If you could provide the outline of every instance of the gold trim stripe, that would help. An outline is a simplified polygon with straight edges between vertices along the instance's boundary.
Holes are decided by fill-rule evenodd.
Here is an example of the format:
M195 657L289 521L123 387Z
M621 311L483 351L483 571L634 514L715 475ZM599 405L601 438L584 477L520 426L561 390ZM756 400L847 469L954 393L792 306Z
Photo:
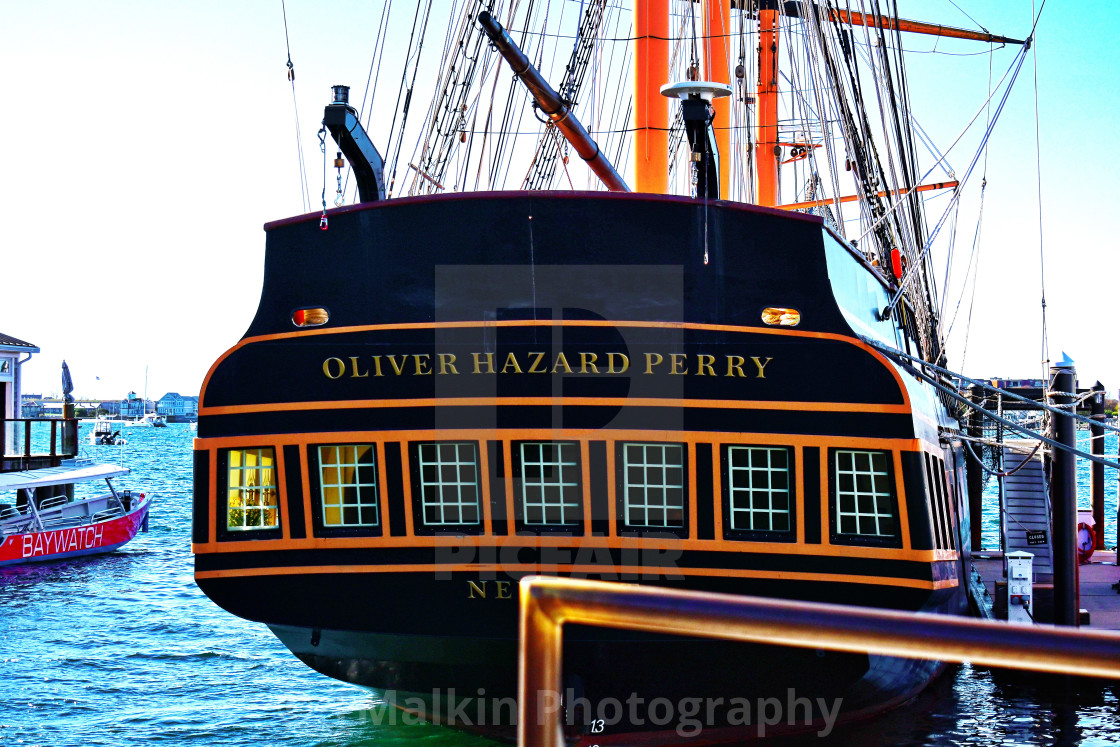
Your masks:
M908 405L794 401L695 399L675 398L605 397L495 397L417 398L290 402L206 407L200 408L200 414L213 416L234 414L325 410L473 406L554 406L558 405L579 406L682 407L726 409L826 412L864 412L911 415Z
M638 579L655 574L669 578L680 576L750 578L782 580L822 581L935 590L959 586L955 578L933 581L900 578L821 573L766 571L738 569L683 568L673 567L665 569L647 566L615 566L573 565L562 568L566 572L601 575L608 574L634 574ZM556 571L558 567L548 566L544 572L538 564L497 565L469 564L423 564L419 565L354 565L277 567L204 571L196 571L195 578L201 580L227 578L293 575L316 575L340 573L367 573L504 572L510 574L533 574Z

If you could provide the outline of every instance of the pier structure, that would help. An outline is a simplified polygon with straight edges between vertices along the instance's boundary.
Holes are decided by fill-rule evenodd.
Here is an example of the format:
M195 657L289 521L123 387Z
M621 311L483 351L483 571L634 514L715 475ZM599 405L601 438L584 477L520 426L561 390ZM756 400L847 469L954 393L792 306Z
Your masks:
M1078 588L1079 610L1083 611L1079 616L1080 627L1093 629L1120 631L1120 595L1114 587L1120 577L1120 569L1117 565L1117 552L1105 550L1095 552L1090 562L1078 566ZM973 565L979 576L992 603L991 611L996 619L1006 618L1006 596L1005 557L1002 551L991 550L973 554ZM1035 592L1039 607L1035 610L1037 623L1053 622L1046 607L1048 587L1053 584L1035 583Z
M998 619L1008 619L1008 602L1019 603L1017 595L1009 593L1007 553L1029 552L1033 556L1032 617L1035 622L1120 630L1120 571L1115 550L1104 550L1105 521L1114 518L1120 526L1120 516L1106 517L1104 506L1105 464L1116 466L1117 454L1105 455L1104 385L1097 381L1092 388L1078 390L1072 361L1065 359L1054 367L1051 381L992 381L992 387L972 387L970 404L998 416L989 423L979 410L971 409L965 424L967 436L977 444L983 442L993 456L994 469L983 465L974 448L970 461L969 499L974 517L982 510L983 470L999 479L1000 548L983 548L977 520L972 533L973 567L992 607L985 611ZM1022 416L1032 410L1049 417L1048 438L1032 439L1004 426L1008 417ZM1078 458L1092 459L1091 499L1092 521L1078 510L1076 471ZM1090 420L1090 453L1081 452L1076 445L1076 427ZM1079 520L1092 524L1092 548L1078 547Z

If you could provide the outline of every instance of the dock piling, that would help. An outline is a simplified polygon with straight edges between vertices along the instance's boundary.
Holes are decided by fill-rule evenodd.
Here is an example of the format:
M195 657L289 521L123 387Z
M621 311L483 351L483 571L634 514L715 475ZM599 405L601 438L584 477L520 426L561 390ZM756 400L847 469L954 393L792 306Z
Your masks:
M1051 485L1053 544L1054 590L1054 623L1060 625L1077 626L1079 622L1076 531L1077 522L1076 489L1076 456L1071 451L1077 447L1074 415L1076 396L1076 377L1074 362L1063 356L1063 360L1052 367L1051 396L1056 407L1064 408L1062 414L1053 416L1054 438L1069 449L1054 449Z
M966 460L970 459L974 462L966 472L970 520L971 548L974 553L982 550L983 516L983 475L982 466L970 450L966 449ZM980 439L983 434L983 416L975 409L970 409L967 420L967 433L971 438ZM978 408L986 408L986 397L983 389L973 386L969 397Z
M1092 512L1095 524L1095 550L1104 550L1105 509L1105 465L1095 461L1091 466L1092 471L1091 488L1091 500ZM1090 399L1091 417L1095 422L1090 425L1091 443L1091 454L1103 457L1105 452L1105 431L1103 425L1105 419L1104 402L1104 385L1098 380L1092 388L1095 393Z

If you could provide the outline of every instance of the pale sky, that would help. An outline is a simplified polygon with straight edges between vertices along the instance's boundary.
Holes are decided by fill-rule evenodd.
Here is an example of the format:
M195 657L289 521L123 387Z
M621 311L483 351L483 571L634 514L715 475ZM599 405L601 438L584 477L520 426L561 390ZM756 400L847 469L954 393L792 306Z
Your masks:
M280 0L224 2L0 1L0 331L42 348L24 368L24 392L59 392L59 363L68 360L79 397L119 398L134 390L154 399L169 391L196 395L209 365L240 338L254 314L260 290L266 222L302 213L293 108ZM1066 350L1076 360L1082 386L1099 378L1114 392L1120 385L1120 309L1116 305L1116 200L1110 194L1120 150L1115 138L1120 71L1116 61L1120 3L1049 0L1040 25L1037 49L1043 188L1042 227L1051 358ZM963 373L975 376L1037 376L1041 368L1039 225L1034 132L1034 67L1029 59L992 139L977 298ZM322 183L316 133L332 84L348 83L361 101L381 3L292 0L286 4L305 155L315 204ZM955 137L962 105L975 112L987 86L987 56L910 55L911 91L920 124L942 139ZM1030 0L955 1L991 32L1020 37L1030 31ZM949 0L902 3L903 17L974 27ZM963 206L957 252L966 259L975 225L975 203ZM950 367L961 370L963 334L950 338ZM1006 69L1014 53L1006 50L993 57L996 77ZM964 169L971 152L953 156L953 167ZM911 47L932 50L929 38Z

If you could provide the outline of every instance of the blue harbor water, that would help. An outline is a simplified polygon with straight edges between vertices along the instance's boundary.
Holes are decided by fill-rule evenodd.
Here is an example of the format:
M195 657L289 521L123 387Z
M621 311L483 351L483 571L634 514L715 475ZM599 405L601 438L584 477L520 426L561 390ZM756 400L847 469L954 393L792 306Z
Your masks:
M146 744L256 746L415 745L472 747L490 742L426 724L385 724L393 720L379 699L370 692L318 675L291 656L264 626L237 619L211 604L193 584L190 546L191 441L194 435L185 424L161 429L127 428L126 464L134 470L121 486L157 494L149 530L115 554L0 571L0 745L41 745L45 747ZM955 667L918 698L880 719L835 733L817 743L852 745L1018 745L1063 744L1110 745L1120 743L1120 685L1106 683L1079 684L1059 696L982 667ZM1116 474L1107 474L1108 546L1115 546ZM986 547L998 546L998 515L991 504L984 517ZM114 447L82 447L103 460L118 452ZM1087 508L1089 468L1080 470L1084 504ZM1110 437L1105 451L1116 454L1116 438ZM83 439L91 425L82 424Z

